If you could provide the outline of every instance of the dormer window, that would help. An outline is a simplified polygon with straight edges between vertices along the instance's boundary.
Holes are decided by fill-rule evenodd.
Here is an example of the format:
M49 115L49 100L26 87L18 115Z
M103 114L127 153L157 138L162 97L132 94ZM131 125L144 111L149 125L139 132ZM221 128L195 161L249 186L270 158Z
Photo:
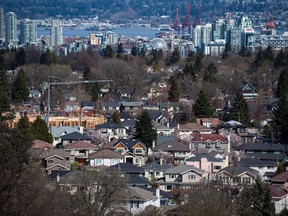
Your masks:
M210 142L212 141L207 141L206 143L206 147L209 148L211 148L212 143Z

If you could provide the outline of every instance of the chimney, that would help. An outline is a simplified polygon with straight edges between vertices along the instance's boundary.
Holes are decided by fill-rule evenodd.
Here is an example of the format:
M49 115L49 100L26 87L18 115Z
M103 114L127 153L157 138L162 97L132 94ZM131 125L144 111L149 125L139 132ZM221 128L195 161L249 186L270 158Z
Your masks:
M160 158L160 163L161 167L163 164L163 160L164 159Z
M59 173L57 173L56 180L57 184L58 183L60 182L60 178Z
M152 145L153 150L155 147L155 140L153 140Z
M169 126L169 122L167 122L167 128L169 128L170 124Z
M227 137L228 142L228 146L227 151L229 154L231 151L231 140L230 133Z
M177 128L179 131L180 127L179 122L177 125Z
M160 194L160 190L158 186L156 189L156 192L157 202L156 206L159 207L160 207L160 197L161 199Z

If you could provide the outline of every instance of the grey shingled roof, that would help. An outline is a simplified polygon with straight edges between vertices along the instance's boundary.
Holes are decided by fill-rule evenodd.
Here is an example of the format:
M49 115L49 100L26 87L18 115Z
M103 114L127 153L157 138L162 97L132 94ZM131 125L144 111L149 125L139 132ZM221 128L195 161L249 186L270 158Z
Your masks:
M190 170L192 170L198 173L202 174L205 172L201 169L197 168L196 167L183 164L180 164L180 165L170 168L165 171L165 174L179 174L184 173Z
M131 199L131 200L142 201L147 201L153 199L157 199L157 198L154 194L153 192L145 190L145 189L138 187L132 187L130 188L129 189L129 195Z
M155 146L154 150L159 150L171 152L172 151L181 151L190 152L190 149L185 145L179 142L175 141L167 141L169 142L165 142L161 144Z
M56 127L52 126L51 128L50 126L50 132L53 137L59 137L63 135L63 133L67 132L65 133L68 134L74 132L80 132L80 128L75 126L66 126Z
M274 167L272 166L276 167L277 165L277 163L273 161L265 160L260 160L257 158L244 158L239 161L239 164L247 166L269 166Z
M71 133L70 133L66 135L61 136L60 138L63 140L91 140L91 138L86 134L82 134L78 132L73 132Z
M122 155L117 152L113 151L109 149L103 149L103 150L90 154L89 155L89 159L102 158L100 159L106 158L104 159L109 158L116 158L123 159L123 155Z
M236 150L258 150L275 151L284 151L284 145L280 144L274 144L270 143L272 144L264 143L260 144L250 143L246 143L241 145L240 145L236 147Z
M250 168L247 166L239 165L241 166L228 166L218 171L217 173L226 172L227 172L231 175L233 176L237 176L245 172L249 173L255 177L259 174L257 170Z
M155 161L153 165L153 162L146 164L140 167L146 170L151 170L155 169L155 171L164 171L172 167L174 165L170 164L167 164L163 159L162 165L160 165L160 161Z
M199 154L195 156L187 158L186 161L201 161L201 158L207 158L208 161L215 162L220 162L224 161L220 159L212 156L213 155L202 153L204 154Z
M132 173L144 174L145 173L144 169L133 164L129 163L119 163L117 164L112 166L107 169L112 171L117 170L118 170L122 172L127 174Z
M112 121L109 121L105 123L100 125L96 125L95 129L97 129L95 130L105 128L110 129L116 129L120 128L127 129L121 124L117 124Z

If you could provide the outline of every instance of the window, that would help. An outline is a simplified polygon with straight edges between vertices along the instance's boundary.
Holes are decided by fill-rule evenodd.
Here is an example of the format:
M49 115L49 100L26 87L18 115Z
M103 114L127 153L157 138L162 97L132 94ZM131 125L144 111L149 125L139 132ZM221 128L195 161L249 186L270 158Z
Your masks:
M221 143L222 142L218 141L216 143L216 148L220 148L221 147Z
M157 176L160 176L160 172L155 172L156 177Z
M103 163L103 159L95 159L95 164L98 165L102 165Z
M172 185L166 185L166 190L172 190Z
M131 201L131 208L139 208L139 201Z
M118 134L124 134L124 129L118 129Z
M114 165L120 163L120 159L112 159L111 161L111 165Z
M240 183L245 184L251 184L251 178L249 177L243 177L241 180L243 181Z
M54 160L49 160L46 162L50 164L54 163Z
M281 154L281 152L279 151L275 151L274 154Z
M169 178L176 178L176 175L174 174L169 174Z
M214 166L215 171L216 170L219 170L223 167L219 166Z
M141 159L140 158L136 158L135 164L136 163L137 164L141 164Z
M135 154L142 154L142 149L137 149L139 148L135 149Z
M108 133L108 129L106 128L104 128L100 131L103 133Z
M239 132L241 133L245 133L246 132L245 128L240 128Z
M211 148L211 142L209 141L206 142L206 147L209 148Z
M124 150L123 148L117 148L117 150L116 151L121 154L125 151Z
M194 174L190 174L192 175L188 175L188 179L193 180L191 179L196 179L198 177Z

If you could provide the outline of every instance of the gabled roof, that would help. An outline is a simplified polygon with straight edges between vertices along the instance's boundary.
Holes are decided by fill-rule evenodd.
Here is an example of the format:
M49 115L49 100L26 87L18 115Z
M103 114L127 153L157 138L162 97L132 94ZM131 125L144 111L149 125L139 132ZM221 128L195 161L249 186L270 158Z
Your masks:
M32 149L45 149L49 148L47 149L52 149L53 147L53 145L51 144L38 139L37 139L33 141Z
M179 131L208 131L212 132L213 130L200 124L194 123L188 123L180 125L179 126Z
M284 182L288 181L288 171L287 171L280 173L276 175L273 177L272 177L271 181L274 182L281 182L286 183Z
M57 176L59 176L61 180L61 178L62 178L69 173L70 173L70 170L56 170L49 175L48 176L49 180L51 181L55 181L57 180Z
M146 170L151 170L155 169L155 171L164 171L172 167L174 165L170 164L167 164L165 161L164 159L161 166L160 161L155 161L154 163L152 162L146 164L140 167Z
M282 187L281 186L269 185L270 190L269 191L270 194L273 200L273 198L276 199L281 199L287 196L287 191Z
M135 145L139 143L145 150L146 148L145 144L144 144L138 140L131 140L123 139L119 139L118 142L114 143L114 149L115 147L115 146L121 143L122 144L128 148L129 149L133 148Z
M239 164L247 166L258 166L256 167L263 166L276 167L277 165L277 163L273 161L267 160L260 160L257 158L242 158L239 162Z
M258 171L247 166L228 166L218 171L217 174L223 173L223 172L231 176L238 176L245 173L249 174L254 177L257 177L258 173Z
M140 201L144 202L148 201L152 199L157 199L157 197L153 194L155 193L146 190L142 188L136 187L132 187L128 189L129 191L129 200L138 201Z
M54 155L59 156L62 158L66 158L70 156L69 153L68 153L63 149L51 149L49 150L33 150L32 153L33 156L40 159L45 159L50 157Z
M255 87L251 84L249 83L245 83L247 84L244 84L241 88L242 93L256 93L257 91Z
M123 111L119 113L120 117L120 119L126 119L124 120L129 119L134 119L134 117L128 113L124 111Z
M144 186L142 185L146 186L150 185L149 180L145 177L141 175L137 174L128 174L124 175L127 177L127 182L129 185L136 186L134 185L139 186L141 185Z
M132 174L134 173L143 174L145 173L144 169L133 164L129 163L119 163L117 164L112 166L107 169L113 171L118 170L127 174L132 173Z
M254 150L271 151L284 151L284 145L280 144L274 144L270 143L272 144L264 143L259 144L251 143L246 143L241 145L240 145L236 147L236 150Z
M223 143L228 143L228 139L227 141L222 135L218 134L199 134L198 137L195 137L191 140L194 141L203 141L201 142L212 141L212 142L221 141Z
M144 102L140 102L134 101L136 102L130 101L122 101L121 104L125 107L141 107L143 103Z
M98 158L103 159L114 159L116 158L123 159L123 155L120 154L120 153L113 151L109 149L103 149L103 150L90 154L89 155L89 159L94 159Z
M80 128L75 126L66 126L56 127L52 126L51 128L50 126L50 132L53 137L59 137L63 135L64 134L68 134L74 132L80 132Z
M60 138L63 140L91 140L91 138L86 134L82 134L78 132L73 132L71 133L70 133L66 135L61 136Z
M181 151L190 152L190 149L185 145L179 142L175 141L167 141L169 142L165 142L161 144L155 146L154 150L158 151L162 150L163 151Z
M154 120L154 121L160 117L163 116L162 111L154 110L147 110L147 111L149 114L152 120Z
M177 137L175 136L166 136L162 135L164 136L159 135L157 136L156 145L159 145L165 142L172 141L176 141L177 139Z
M96 125L95 128L97 130L106 128L104 129L120 129L118 128L127 129L120 123L121 124L117 124L112 121L109 121L105 123L100 125Z
M103 101L102 106L106 108L109 107L116 107L114 108L119 107L120 103L119 101L117 102L104 102Z
M65 149L94 149L94 151L97 147L94 145L93 144L81 141L78 141L74 142L70 144L65 145L64 148Z
M200 154L193 156L192 156L186 159L186 161L201 161L201 158L205 158L208 160L206 161L213 162L222 162L224 161L220 159L215 157L210 154L208 154L202 153L204 154Z
M172 199L173 197L173 195L172 194L162 190L160 190L160 196L162 200L162 198L167 199ZM156 188L149 188L142 186L138 186L141 188L154 193L155 196L156 194Z
M165 171L165 174L183 174L189 171L193 171L198 173L200 174L204 174L204 170L197 168L196 167L183 164L180 164L180 165L173 167L170 168Z

